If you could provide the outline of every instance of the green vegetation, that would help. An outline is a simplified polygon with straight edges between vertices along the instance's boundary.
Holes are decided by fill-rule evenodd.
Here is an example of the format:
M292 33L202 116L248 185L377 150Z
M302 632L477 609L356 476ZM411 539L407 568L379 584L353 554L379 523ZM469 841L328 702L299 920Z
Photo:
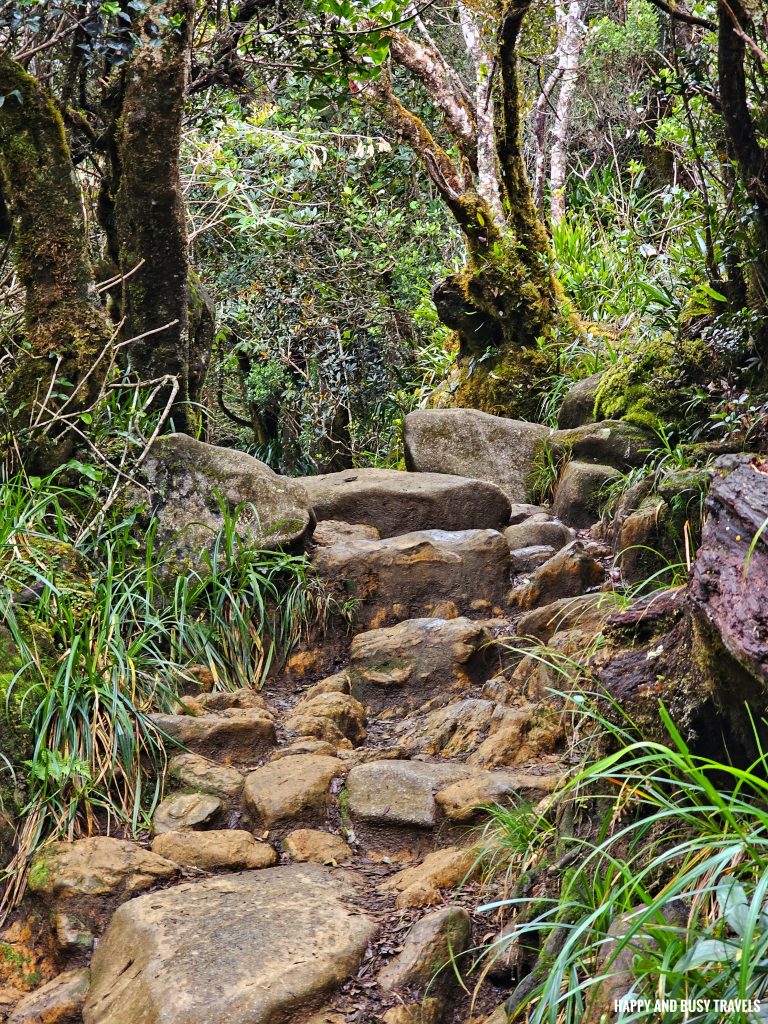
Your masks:
M153 712L171 710L192 670L207 669L219 690L261 685L272 667L281 663L308 629L322 624L331 607L303 556L246 548L235 530L240 509L230 511L202 569L171 581L162 572L162 556L154 550L153 529L142 535L136 515L98 514L101 493L88 484L64 486L58 482L66 474L95 468L79 465L50 478L31 480L18 474L0 485L0 610L5 627L2 685L7 719L18 735L16 747L5 745L6 772L13 768L25 787L24 824L12 873L47 836L91 833L98 819L124 824L134 831L144 827L163 789L164 739L150 717Z
M669 746L647 742L629 720L619 727L607 721L588 694L570 696L581 728L610 752L593 760L558 793L554 803L588 811L594 823L588 834L557 839L557 856L577 865L564 874L558 894L537 900L534 914L528 912L528 898L488 905L483 910L521 910L504 943L549 951L535 988L525 995L527 1019L533 1022L578 1021L598 1004L606 1012L615 998L710 1000L711 1009L698 1011L691 1019L714 1024L723 1018L713 1001L765 998L768 943L766 852L768 847L767 762L763 749L753 764L741 769L691 753L663 707L658 710L669 732ZM488 863L496 870L515 864L536 865L553 856L552 810L543 816L524 808L519 812L497 811L485 839ZM679 1019L676 1010L659 1010L654 1016L666 1023ZM643 1011L625 1011L621 1020L641 1020ZM746 1023L754 1018L751 1013L735 1011L732 1018ZM499 946L487 955L499 955Z

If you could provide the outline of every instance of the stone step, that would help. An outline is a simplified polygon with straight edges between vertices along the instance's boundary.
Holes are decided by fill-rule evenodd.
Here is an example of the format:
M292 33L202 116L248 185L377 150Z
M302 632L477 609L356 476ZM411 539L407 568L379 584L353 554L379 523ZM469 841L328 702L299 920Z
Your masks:
M364 627L376 627L420 616L454 617L464 615L491 617L503 611L510 578L510 550L502 534L494 529L457 531L425 530L377 540L342 535L338 543L319 547L312 558L317 569L342 600L356 601L355 622Z
M412 473L382 469L356 469L332 474L298 478L298 482L305 488L317 521L336 520L352 524L363 524L375 527L383 538L419 530L439 529L453 531L483 528L502 529L510 522L511 502L499 487L485 480L470 479L445 473Z
M91 968L92 982L83 1013L84 1024L211 1024L273 1024L301 1019L301 1010L315 1006L321 998L355 972L376 929L373 920L348 904L359 893L353 873L306 864L223 875L134 899L119 908L94 955Z
M368 715L391 710L396 707L417 708L438 694L446 699L451 692L456 693L466 689L471 683L483 683L488 676L493 653L493 642L491 634L484 624L461 617L452 619L432 618L409 619L390 627L367 631L354 637L351 645L348 672L352 693L366 708Z

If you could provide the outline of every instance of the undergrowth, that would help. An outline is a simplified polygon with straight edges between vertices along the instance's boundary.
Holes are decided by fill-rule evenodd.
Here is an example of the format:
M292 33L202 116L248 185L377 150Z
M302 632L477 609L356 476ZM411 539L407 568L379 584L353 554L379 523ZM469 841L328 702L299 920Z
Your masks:
M15 772L27 799L15 812L19 825L16 857L7 870L6 907L17 896L30 853L51 835L72 837L118 826L135 833L146 824L162 791L165 747L151 713L170 710L192 670L207 669L217 690L262 685L272 666L284 659L303 635L329 613L330 604L304 556L249 548L238 534L237 521L242 509L224 510L224 524L199 569L173 579L163 573L163 553L155 543L153 526L142 532L133 514L96 515L100 497L90 487L58 483L73 472L70 466L65 474L41 480L16 475L0 483L0 617L5 624L6 646L14 651L13 670L0 669L6 716L13 705L24 725L28 757L22 765L6 765L6 772Z
M518 894L481 906L481 913L502 912L509 921L504 937L485 951L486 961L512 948L540 951L530 975L536 984L520 985L506 1006L516 1019L538 1024L571 1024L607 1013L610 1019L625 1022L649 1018L645 1007L614 1011L614 1000L650 999L652 1018L666 1024L681 1020L680 1000L691 1008L684 1018L696 1024L720 1024L724 1020L750 1024L766 1018L753 1004L768 995L768 755L757 739L755 762L742 768L692 752L663 706L659 710L669 736L669 745L647 742L625 716L623 726L605 719L595 694L578 693L569 698L585 734L599 735L602 754L577 773L544 808L496 809L483 839L485 862L492 875L527 872L559 864L558 888L544 896ZM593 821L589 830L557 830L555 809L570 806ZM655 1000L677 1000L678 1009ZM734 1001L727 1011L715 1001Z

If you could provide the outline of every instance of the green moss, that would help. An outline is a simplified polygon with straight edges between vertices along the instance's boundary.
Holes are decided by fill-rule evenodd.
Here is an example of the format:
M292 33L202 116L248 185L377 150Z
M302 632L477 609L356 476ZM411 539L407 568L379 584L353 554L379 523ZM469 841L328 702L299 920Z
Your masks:
M495 415L537 421L540 401L547 388L547 381L552 369L552 357L539 349L513 347L496 353L492 351L483 361L463 359L458 362L447 388L436 394L436 405L479 409Z
M38 891L45 888L49 875L49 871L47 863L44 857L39 855L33 860L28 877L28 884L31 891Z
M606 371L598 386L594 410L595 419L623 419L641 428L654 430L666 425L679 422L681 417L680 388L687 385L703 383L716 372L711 351L702 339L675 338L668 333L650 342Z

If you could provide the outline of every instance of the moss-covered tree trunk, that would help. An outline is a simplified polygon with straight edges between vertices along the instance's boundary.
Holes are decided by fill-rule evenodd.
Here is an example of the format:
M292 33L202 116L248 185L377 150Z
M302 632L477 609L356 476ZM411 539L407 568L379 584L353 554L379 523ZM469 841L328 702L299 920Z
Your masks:
M199 401L212 341L210 301L190 273L185 209L180 176L180 154L184 105L188 83L194 9L194 0L166 0L149 8L140 31L140 44L131 61L120 71L112 98L112 180L101 199L101 216L108 233L110 254L124 276L120 314L128 364L145 380L170 375L178 380L179 390L171 412L176 429L194 433L200 421L194 403Z
M535 418L539 395L535 385L546 377L550 361L535 344L539 337L548 335L564 316L558 302L560 292L550 270L551 259L547 235L536 209L526 171L521 142L521 102L517 71L517 52L520 30L532 0L499 0L495 53L487 61L480 28L468 6L464 12L464 34L469 43L483 95L487 95L487 75L492 74L493 139L487 140L491 165L481 177L472 164L479 140L466 140L466 132L452 131L463 159L456 161L438 144L426 125L394 96L391 83L385 78L367 89L387 121L421 158L464 235L468 260L462 271L446 278L435 287L433 296L441 321L455 332L459 347L457 366L449 387L440 392L439 403L479 408L489 412ZM449 131L456 118L451 111L468 109L470 128L479 133L484 120L463 95L450 104L451 76L430 49L420 61L414 58L415 42L408 48L393 43L390 57L420 79L432 95Z
M112 330L99 302L87 249L87 239L80 192L75 175L61 118L48 92L18 64L7 57L0 57L0 93L5 99L0 111L0 174L4 204L12 230L16 271L26 292L25 311L26 347L20 348L4 389L4 402L25 459L37 472L51 470L70 456L75 439L71 427L78 414L93 401L99 390L109 363Z
M756 16L749 5L736 0L720 5L718 9L718 81L722 114L730 144L743 185L751 204L751 251L747 255L746 277L749 304L756 315L753 330L754 340L764 363L768 361L768 149L765 143L763 116L753 104L746 65L747 41L755 27L752 23Z

